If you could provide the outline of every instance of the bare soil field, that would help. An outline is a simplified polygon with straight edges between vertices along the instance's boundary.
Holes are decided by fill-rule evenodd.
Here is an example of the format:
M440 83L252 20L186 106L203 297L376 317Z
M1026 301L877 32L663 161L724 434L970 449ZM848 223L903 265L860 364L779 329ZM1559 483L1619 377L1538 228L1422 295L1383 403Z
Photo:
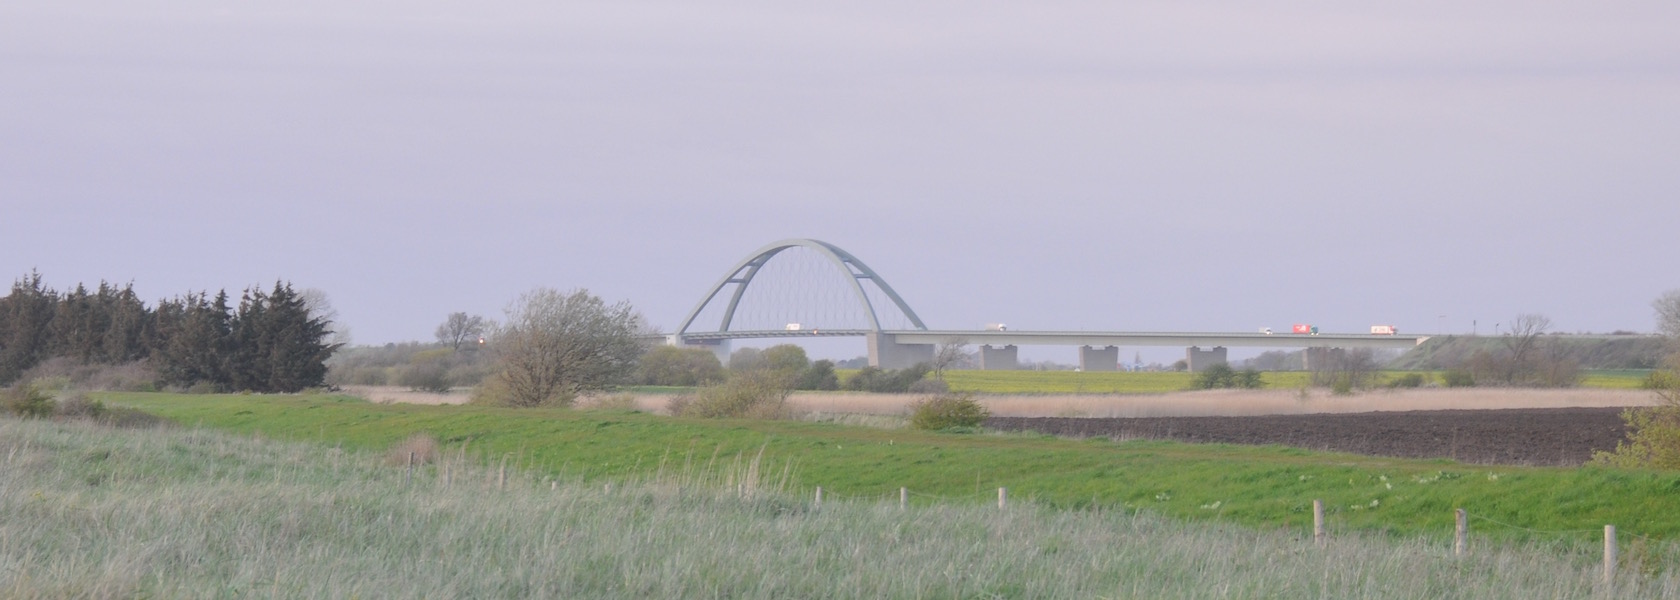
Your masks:
M1421 458L1447 458L1469 463L1574 466L1590 460L1594 451L1613 450L1626 433L1618 408L1549 408L1543 409L1446 410L1341 414L1281 415L1231 417L1076 418L993 417L985 423L988 428L1012 431L1033 431L1060 436L1165 439L1198 443L1276 444L1315 450L1330 450L1370 455Z
M1309 390L1304 394L1297 390L1220 390L1141 395L985 395L975 396L996 416L1021 417L1161 417L1323 414L1434 410L1648 406L1655 402L1654 394L1641 390L1585 389L1545 389L1435 388L1431 389L1385 390L1338 396L1323 390ZM909 403L921 398L915 395L849 393L795 393L790 401L803 410L835 413L902 414Z
M1503 464L1576 465L1591 459L1593 451L1611 450L1626 437L1620 414L1624 407L1653 405L1655 396L1643 390L1577 389L1436 389L1369 392L1339 397L1323 391L1273 390L1246 391L1226 390L1147 395L1003 395L978 397L993 414L986 427L1075 437L1148 438L1203 443L1267 444L1385 456L1453 459L1474 463ZM789 400L798 410L834 416L902 415L920 395L829 392L795 392ZM470 398L467 389L436 395L395 387L358 387L345 390L372 401L426 404L461 404ZM664 413L671 394L638 394L634 401L642 411ZM587 408L595 399L585 397L579 403Z

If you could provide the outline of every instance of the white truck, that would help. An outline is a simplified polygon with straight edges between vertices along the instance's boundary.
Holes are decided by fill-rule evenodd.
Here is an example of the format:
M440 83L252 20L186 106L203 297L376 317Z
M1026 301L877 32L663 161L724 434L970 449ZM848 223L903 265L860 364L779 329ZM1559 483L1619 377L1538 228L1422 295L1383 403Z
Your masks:
M1397 335L1398 331L1396 327L1391 325L1372 325L1369 332L1373 335Z

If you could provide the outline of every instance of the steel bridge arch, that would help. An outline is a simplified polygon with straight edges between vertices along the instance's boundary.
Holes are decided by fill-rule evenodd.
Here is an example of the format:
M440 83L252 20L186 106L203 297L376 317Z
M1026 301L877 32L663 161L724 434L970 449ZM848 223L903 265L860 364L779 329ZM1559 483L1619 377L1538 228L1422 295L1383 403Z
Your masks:
M721 321L718 332L728 331L736 310L745 291L759 271L769 260L784 250L799 247L816 251L846 275L853 291L864 308L873 332L883 331L874 307L865 291L860 280L868 279L895 304L918 330L927 330L926 326L890 285L861 260L835 245L815 239L785 239L762 247L738 263L718 281L687 316L674 334L679 338L688 332L691 325L726 285L737 284Z

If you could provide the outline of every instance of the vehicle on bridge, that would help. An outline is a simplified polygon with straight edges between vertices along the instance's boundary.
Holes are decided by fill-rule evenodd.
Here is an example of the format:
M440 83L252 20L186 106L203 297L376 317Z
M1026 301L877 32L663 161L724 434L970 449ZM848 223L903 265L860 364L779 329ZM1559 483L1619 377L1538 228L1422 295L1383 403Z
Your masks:
M1397 335L1398 331L1396 327L1391 325L1372 325L1369 332L1373 335Z
M1294 324L1292 327L1292 333L1297 334L1318 335L1319 331L1317 327L1309 324Z
M1001 323L989 323L984 326L984 330L991 331L1007 331L1009 327L1005 324Z

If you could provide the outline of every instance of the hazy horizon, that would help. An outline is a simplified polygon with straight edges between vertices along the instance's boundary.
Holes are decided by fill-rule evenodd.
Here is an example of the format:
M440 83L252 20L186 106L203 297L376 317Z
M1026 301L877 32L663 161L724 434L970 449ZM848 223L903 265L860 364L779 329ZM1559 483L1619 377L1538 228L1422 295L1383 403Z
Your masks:
M532 287L579 288L634 304L655 324L672 329L728 267L771 240L812 237L840 245L876 269L934 329L965 329L999 321L1021 330L1251 331L1309 322L1335 332L1393 323L1406 332L1484 333L1519 313L1549 314L1559 332L1653 331L1651 300L1680 283L1662 257L1680 256L1680 37L1680 6L1655 1L1573 5L1423 3L1399 6L1059 2L1013 5L847 3L797 5L577 2L180 2L147 7L108 0L0 3L0 215L0 276L15 278L37 268L54 288L131 280L148 303L191 290L240 289L281 279L326 292L359 345L426 339L450 311L493 316ZM1072 362L1070 349L1026 356Z

